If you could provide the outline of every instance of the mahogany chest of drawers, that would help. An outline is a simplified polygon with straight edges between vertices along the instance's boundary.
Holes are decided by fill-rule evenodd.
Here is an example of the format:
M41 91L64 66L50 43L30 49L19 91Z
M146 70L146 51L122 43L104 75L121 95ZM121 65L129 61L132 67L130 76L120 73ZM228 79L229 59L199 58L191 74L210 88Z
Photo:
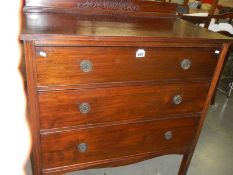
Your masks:
M148 5L158 6L151 2L145 2L129 1L123 6L117 5L115 9L104 11L106 6L95 6L91 3L98 1L71 1L76 3L82 13L50 13L50 8L42 8L37 1L28 1L28 6L25 11L30 12L24 14L21 38L24 42L27 73L29 112L30 124L32 132L33 142L32 154L33 170L35 175L48 175L61 174L72 171L96 167L108 167L129 164L165 154L180 154L184 155L180 168L179 175L186 174L213 92L231 40L218 34L213 33L177 18L173 15L164 16L162 12L141 17L144 12L135 15L138 9L145 9ZM132 13L106 15L105 12L121 10L125 7ZM86 15L89 9L100 9L97 15ZM53 2L48 1L46 6L54 6ZM54 9L58 11L65 11L65 9ZM113 4L120 1L110 1ZM167 9L172 11L172 5Z

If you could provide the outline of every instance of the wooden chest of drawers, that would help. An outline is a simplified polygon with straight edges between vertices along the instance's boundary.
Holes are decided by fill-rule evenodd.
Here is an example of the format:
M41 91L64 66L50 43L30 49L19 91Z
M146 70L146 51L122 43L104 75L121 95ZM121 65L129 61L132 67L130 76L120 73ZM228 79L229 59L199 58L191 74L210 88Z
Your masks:
M26 13L23 19L24 23L21 37L24 42L27 71L29 112L33 141L32 158L34 175L54 175L82 169L123 165L140 161L157 156L167 154L180 154L184 155L179 174L186 174L214 89L231 40L218 34L213 33L197 27L173 16L163 17L137 17L129 15L127 19L114 16L94 16L72 14L34 13ZM29 5L34 1L28 1ZM139 7L145 7L139 3ZM53 2L48 1L51 6Z

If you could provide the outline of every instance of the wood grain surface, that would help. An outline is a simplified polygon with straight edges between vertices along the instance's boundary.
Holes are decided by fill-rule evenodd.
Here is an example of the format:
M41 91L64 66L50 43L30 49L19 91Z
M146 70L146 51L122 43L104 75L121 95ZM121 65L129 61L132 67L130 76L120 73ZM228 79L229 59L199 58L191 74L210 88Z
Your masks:
M188 84L151 85L149 86L129 86L123 87L101 88L73 90L69 90L49 92L43 92L39 93L39 99L40 121L41 129L47 129L74 126L79 125L94 124L107 122L109 123L129 120L157 118L155 119L180 117L186 113L202 113L203 106L209 87L209 83L190 83ZM80 105L87 102L90 106L90 112L84 114L80 112ZM183 99L181 103L177 105L172 102L175 95L181 95Z
M121 1L117 0L108 0L104 1L96 0L68 0L70 1L54 0L27 0L26 5L24 9L25 12L63 12L70 13L93 14L120 14L135 15L139 16L142 15L147 16L152 15L156 13L162 13L171 14L175 15L177 7L177 3L166 3L165 0L154 2L150 0L125 0Z
M78 41L86 40L99 41L104 41L103 43L108 40L117 41L150 41L162 41L168 44L171 42L194 43L207 43L205 44L216 43L231 42L231 38L208 30L197 26L175 16L151 17L146 18L140 17L127 17L119 15L82 15L58 13L27 13L22 16L22 22L21 39L34 40L57 40L57 42L62 40L69 41L77 40Z
M36 60L37 72L37 78L38 86L70 85L76 85L94 83L141 81L149 81L153 80L160 81L178 79L182 80L193 79L209 79L212 77L215 66L218 60L218 54L215 54L215 50L221 50L218 48L160 48L120 47L37 47L36 50L37 56ZM84 72L80 69L80 65L83 60L89 60L92 64L92 71L88 72ZM188 58L192 62L189 70L183 70L181 67L181 61ZM145 49L145 57L141 58L136 58L136 53L138 49ZM40 56L40 52L46 53L46 57Z
M124 125L120 125L105 127L100 127L53 134L42 135L42 152L43 168L45 169L76 164L101 160L141 153L152 152L160 152L168 150L172 150L174 153L181 148L185 149L191 145L193 136L196 131L199 118L195 117L196 118L174 119L166 120L162 121L139 123ZM88 148L87 148L86 152L80 152L77 146L81 143L86 143ZM173 137L169 140L164 139L164 134L168 131L172 131Z

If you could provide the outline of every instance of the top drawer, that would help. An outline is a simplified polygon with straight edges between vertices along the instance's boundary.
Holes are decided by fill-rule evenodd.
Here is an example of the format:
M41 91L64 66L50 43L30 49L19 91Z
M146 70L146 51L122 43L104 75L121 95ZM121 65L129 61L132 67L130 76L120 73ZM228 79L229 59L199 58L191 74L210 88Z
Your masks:
M177 80L182 79L191 79L210 78L214 71L217 62L218 56L215 52L216 48L147 48L125 47L36 47L36 53L37 81L39 86L70 85L76 85L94 83L116 82L129 81L152 81L169 80L173 79ZM136 57L136 53L140 49L145 51L145 57Z

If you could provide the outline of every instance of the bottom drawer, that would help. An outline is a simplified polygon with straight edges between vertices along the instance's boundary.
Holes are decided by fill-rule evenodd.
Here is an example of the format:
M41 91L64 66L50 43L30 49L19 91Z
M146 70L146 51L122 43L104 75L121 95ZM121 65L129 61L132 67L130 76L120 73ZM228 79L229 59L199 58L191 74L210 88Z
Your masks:
M151 152L162 153L168 151L176 154L180 150L186 150L191 144L196 131L199 118L197 117L186 117L188 118L171 119L160 121L151 121L140 123L125 124L112 126L107 126L60 132L49 134L44 134L41 136L42 148L42 155L43 169L58 167L101 160L108 159L137 154Z

